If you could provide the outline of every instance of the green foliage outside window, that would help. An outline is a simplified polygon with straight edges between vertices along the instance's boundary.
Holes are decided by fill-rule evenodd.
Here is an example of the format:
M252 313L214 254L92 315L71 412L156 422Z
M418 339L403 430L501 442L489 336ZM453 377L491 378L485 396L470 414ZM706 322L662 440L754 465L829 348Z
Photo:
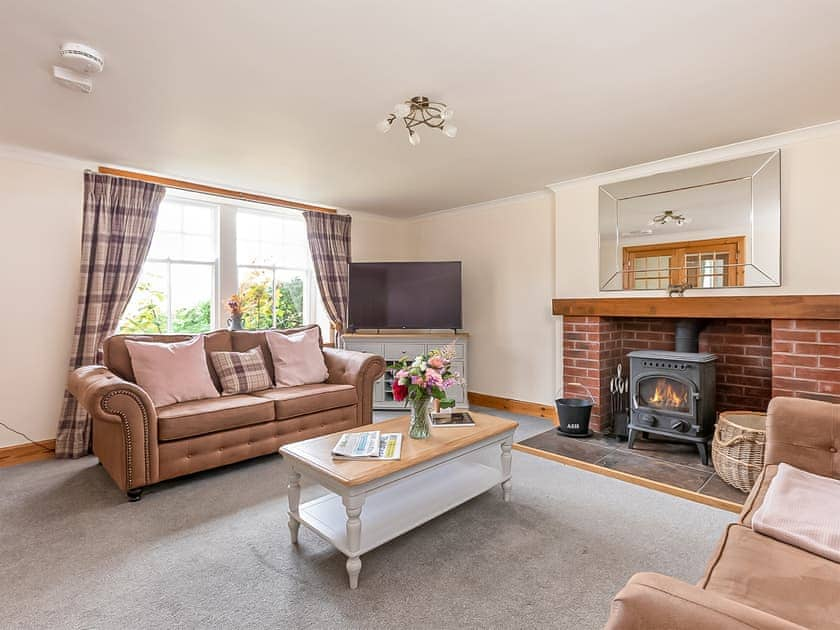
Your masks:
M128 314L124 319L120 327L120 333L168 333L168 315L165 306L165 296L162 291L154 290L149 282L139 284L135 290L135 297L140 296L137 305L132 307L133 313ZM173 313L172 333L189 333L208 332L211 327L211 305L208 299L193 306L180 308Z
M303 281L299 276L286 281L279 282L275 285L272 297L271 275L259 270L253 270L240 285L239 292L242 307L244 327L248 329L266 329L272 327L272 314L273 302L276 302L276 328L290 328L299 326L303 324Z
M141 282L136 288L133 302L120 327L120 333L170 333L164 292L154 289L150 282ZM246 329L266 329L272 327L272 301L271 278L262 272L254 270L240 286L244 324ZM303 325L303 278L296 277L275 285L273 298L276 302L276 328L291 328ZM171 333L191 333L206 332L211 329L211 300L204 300L190 307L179 308L173 314Z

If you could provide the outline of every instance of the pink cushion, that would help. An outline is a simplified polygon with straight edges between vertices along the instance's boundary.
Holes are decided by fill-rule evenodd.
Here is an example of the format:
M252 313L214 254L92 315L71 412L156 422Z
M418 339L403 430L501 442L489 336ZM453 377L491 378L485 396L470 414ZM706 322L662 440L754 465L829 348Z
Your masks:
M274 367L276 387L285 387L326 382L328 376L328 372L319 342L319 330L315 327L298 333L285 334L274 331L266 331L266 338L272 357Z
M148 393L157 408L175 403L207 398L215 398L221 396L212 381L206 361L203 336L197 336L187 341L170 343L148 342L125 340L137 384Z

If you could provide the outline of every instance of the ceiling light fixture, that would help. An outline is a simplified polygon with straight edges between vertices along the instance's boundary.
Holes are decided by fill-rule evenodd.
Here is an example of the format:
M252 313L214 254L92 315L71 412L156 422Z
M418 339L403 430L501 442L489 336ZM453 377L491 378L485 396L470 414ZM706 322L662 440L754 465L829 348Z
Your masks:
M692 219L681 214L677 214L672 210L665 210L663 213L655 216L648 222L648 225L665 225L670 223L674 223L677 225L681 225L691 223Z
M453 110L447 107L445 103L435 102L424 96L418 96L406 101L395 105L392 113L375 125L381 133L387 133L398 119L402 120L408 133L409 144L416 147L420 142L420 137L415 127L422 125L441 130L443 134L450 138L454 138L458 131L457 127L450 122L454 115Z

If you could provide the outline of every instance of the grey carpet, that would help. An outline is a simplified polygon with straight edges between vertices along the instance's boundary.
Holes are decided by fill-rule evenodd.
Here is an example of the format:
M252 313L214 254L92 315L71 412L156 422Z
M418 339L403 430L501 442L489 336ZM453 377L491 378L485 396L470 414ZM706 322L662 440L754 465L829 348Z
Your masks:
M288 544L284 465L279 457L271 456L161 484L147 492L140 503L128 504L93 458L73 461L50 461L0 469L0 590L3 610L0 625L11 628L509 628L521 627L600 628L606 619L612 597L634 571L659 571L692 581L698 579L720 533L735 515L515 451L513 502L505 505L495 489L362 557L363 564L358 591L348 590L343 556L311 532L301 527L299 548ZM543 421L522 417L521 438L545 428ZM305 485L304 500L322 493L318 486Z

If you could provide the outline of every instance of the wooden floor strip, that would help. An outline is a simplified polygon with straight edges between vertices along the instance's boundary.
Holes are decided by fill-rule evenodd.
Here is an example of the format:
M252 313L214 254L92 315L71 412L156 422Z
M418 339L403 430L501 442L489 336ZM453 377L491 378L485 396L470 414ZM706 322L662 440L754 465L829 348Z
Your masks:
M519 443L514 443L513 449L574 467L579 469L613 478L675 496L736 513L740 513L743 506L733 502L642 477L628 473L597 465L527 446Z

